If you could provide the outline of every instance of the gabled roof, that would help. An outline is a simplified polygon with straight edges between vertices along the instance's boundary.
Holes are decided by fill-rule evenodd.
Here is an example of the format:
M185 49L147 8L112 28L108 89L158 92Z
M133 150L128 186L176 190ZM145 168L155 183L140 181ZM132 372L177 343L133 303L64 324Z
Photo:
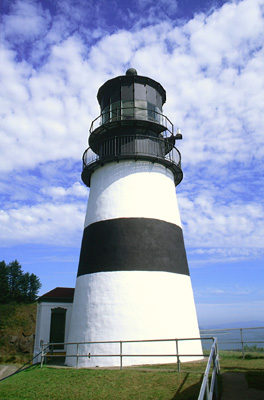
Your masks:
M73 301L74 292L75 288L58 287L46 293L38 298L38 302L59 302L72 303Z

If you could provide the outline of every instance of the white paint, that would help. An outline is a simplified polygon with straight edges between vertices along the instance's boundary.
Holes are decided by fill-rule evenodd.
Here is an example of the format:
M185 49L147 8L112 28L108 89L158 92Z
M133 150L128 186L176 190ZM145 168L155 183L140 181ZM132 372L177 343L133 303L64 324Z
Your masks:
M69 342L99 341L139 340L148 339L199 338L199 332L190 278L189 276L166 272L146 271L121 271L117 272L104 272L85 275L77 278L71 324L73 328L70 333ZM175 342L168 343L156 343L124 344L122 353L131 354L176 354ZM82 345L79 349L80 354L119 354L119 344L103 344L101 345ZM111 366L121 365L118 357L79 358L78 367ZM123 365L156 363L168 363L176 361L176 357L134 357L132 358L124 358ZM200 341L190 341L180 343L179 354L202 354ZM67 355L76 354L76 346L68 346ZM67 358L67 365L76 366L76 357ZM182 362L197 359L197 357L188 357L181 360Z
M185 275L166 272L148 271L118 271L89 274L78 277L75 290L71 327L69 338L70 342L137 340L185 338L199 338L199 332L190 277ZM161 220L181 226L172 172L159 164L143 161L124 161L108 163L98 169L91 175L91 186L85 222L85 227L99 221L120 218L151 218ZM138 354L176 354L176 346L174 341L169 343L124 344L123 353ZM78 354L119 354L119 344L108 344L96 345L80 345ZM108 366L119 365L120 361L118 357L98 357L88 358L80 357L78 363L79 367ZM134 357L123 359L123 365L176 362L176 358L154 357ZM179 346L179 353L186 354L202 354L200 341L186 341ZM76 354L77 345L69 345L67 349L67 356ZM66 357L66 364L72 366L76 366L76 357ZM198 358L189 356L181 361L193 360Z
M72 303L54 302L39 302L37 308L37 316L35 336L34 353L34 357L41 352L41 343L48 343L50 338L50 331L51 315L52 309L58 308L62 308L67 310L66 314L65 329L65 342L67 342L70 328L70 324L72 308L73 304ZM36 363L40 362L40 355L35 358L33 362Z
M95 222L117 218L129 218L137 217L158 219L175 224L181 227L181 224L176 197L174 181L172 172L161 165L156 163L155 164L145 161L125 161L105 164L105 166L97 169L91 176L91 186L85 222L85 227Z

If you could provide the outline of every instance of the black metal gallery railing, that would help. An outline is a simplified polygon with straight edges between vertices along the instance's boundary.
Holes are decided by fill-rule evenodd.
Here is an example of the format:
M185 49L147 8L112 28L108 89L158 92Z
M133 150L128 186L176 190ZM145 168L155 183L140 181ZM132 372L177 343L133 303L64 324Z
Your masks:
M152 108L146 108L131 106L133 107L119 107L111 110L103 111L91 124L90 133L92 133L103 125L108 124L113 122L132 121L145 121L160 125L164 127L164 130L168 131L169 134L172 135L174 131L173 123L164 115L158 111Z
M99 141L92 146L96 149L96 154L90 147L85 151L83 157L83 168L85 168L96 161L106 161L109 159L135 158L139 157L140 158L151 159L158 162L163 161L174 164L179 168L181 168L181 155L177 148L174 147L174 143L167 139L144 135L140 136L130 135L124 136L116 136Z
M166 138L159 138L154 136L140 135L127 135L125 136L115 136L93 143L93 151L90 147L84 152L83 159L83 167L82 178L85 184L89 187L90 185L90 178L93 171L108 162L124 160L134 160L136 161L143 160L161 164L173 172L175 186L181 182L183 176L181 168L181 155L177 148L174 145L174 137Z

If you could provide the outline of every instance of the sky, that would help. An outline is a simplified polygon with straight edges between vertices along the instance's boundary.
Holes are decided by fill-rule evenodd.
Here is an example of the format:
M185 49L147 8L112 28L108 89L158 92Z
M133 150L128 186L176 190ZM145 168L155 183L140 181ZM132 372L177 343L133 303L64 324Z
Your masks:
M2 0L0 70L1 77L0 116L1 120L0 145L0 259L8 263L17 258L24 272L36 273L42 284L40 295L56 287L74 287L75 283L89 189L81 182L82 155L86 148L90 124L100 113L96 97L98 88L107 80L123 74L130 67L136 68L139 75L147 76L161 83L167 93L167 99L163 112L183 134L183 140L177 143L182 156L183 180L176 189L199 324L206 327L239 322L243 324L264 322L264 223L264 180L263 176L264 140L264 0L161 0L157 1L147 0Z

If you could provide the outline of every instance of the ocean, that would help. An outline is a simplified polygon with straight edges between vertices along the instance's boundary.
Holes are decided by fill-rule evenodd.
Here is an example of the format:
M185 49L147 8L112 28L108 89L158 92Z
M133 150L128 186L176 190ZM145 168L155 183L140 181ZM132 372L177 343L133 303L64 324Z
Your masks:
M241 342L243 341L244 347L247 346L251 347L255 346L259 348L264 348L264 327L260 328L252 328L230 329L202 330L200 332L201 338L217 337L218 345L219 350L241 350L242 346ZM211 348L212 342L208 340L202 340L203 349L207 350ZM242 332L242 338L241 335L241 330Z

